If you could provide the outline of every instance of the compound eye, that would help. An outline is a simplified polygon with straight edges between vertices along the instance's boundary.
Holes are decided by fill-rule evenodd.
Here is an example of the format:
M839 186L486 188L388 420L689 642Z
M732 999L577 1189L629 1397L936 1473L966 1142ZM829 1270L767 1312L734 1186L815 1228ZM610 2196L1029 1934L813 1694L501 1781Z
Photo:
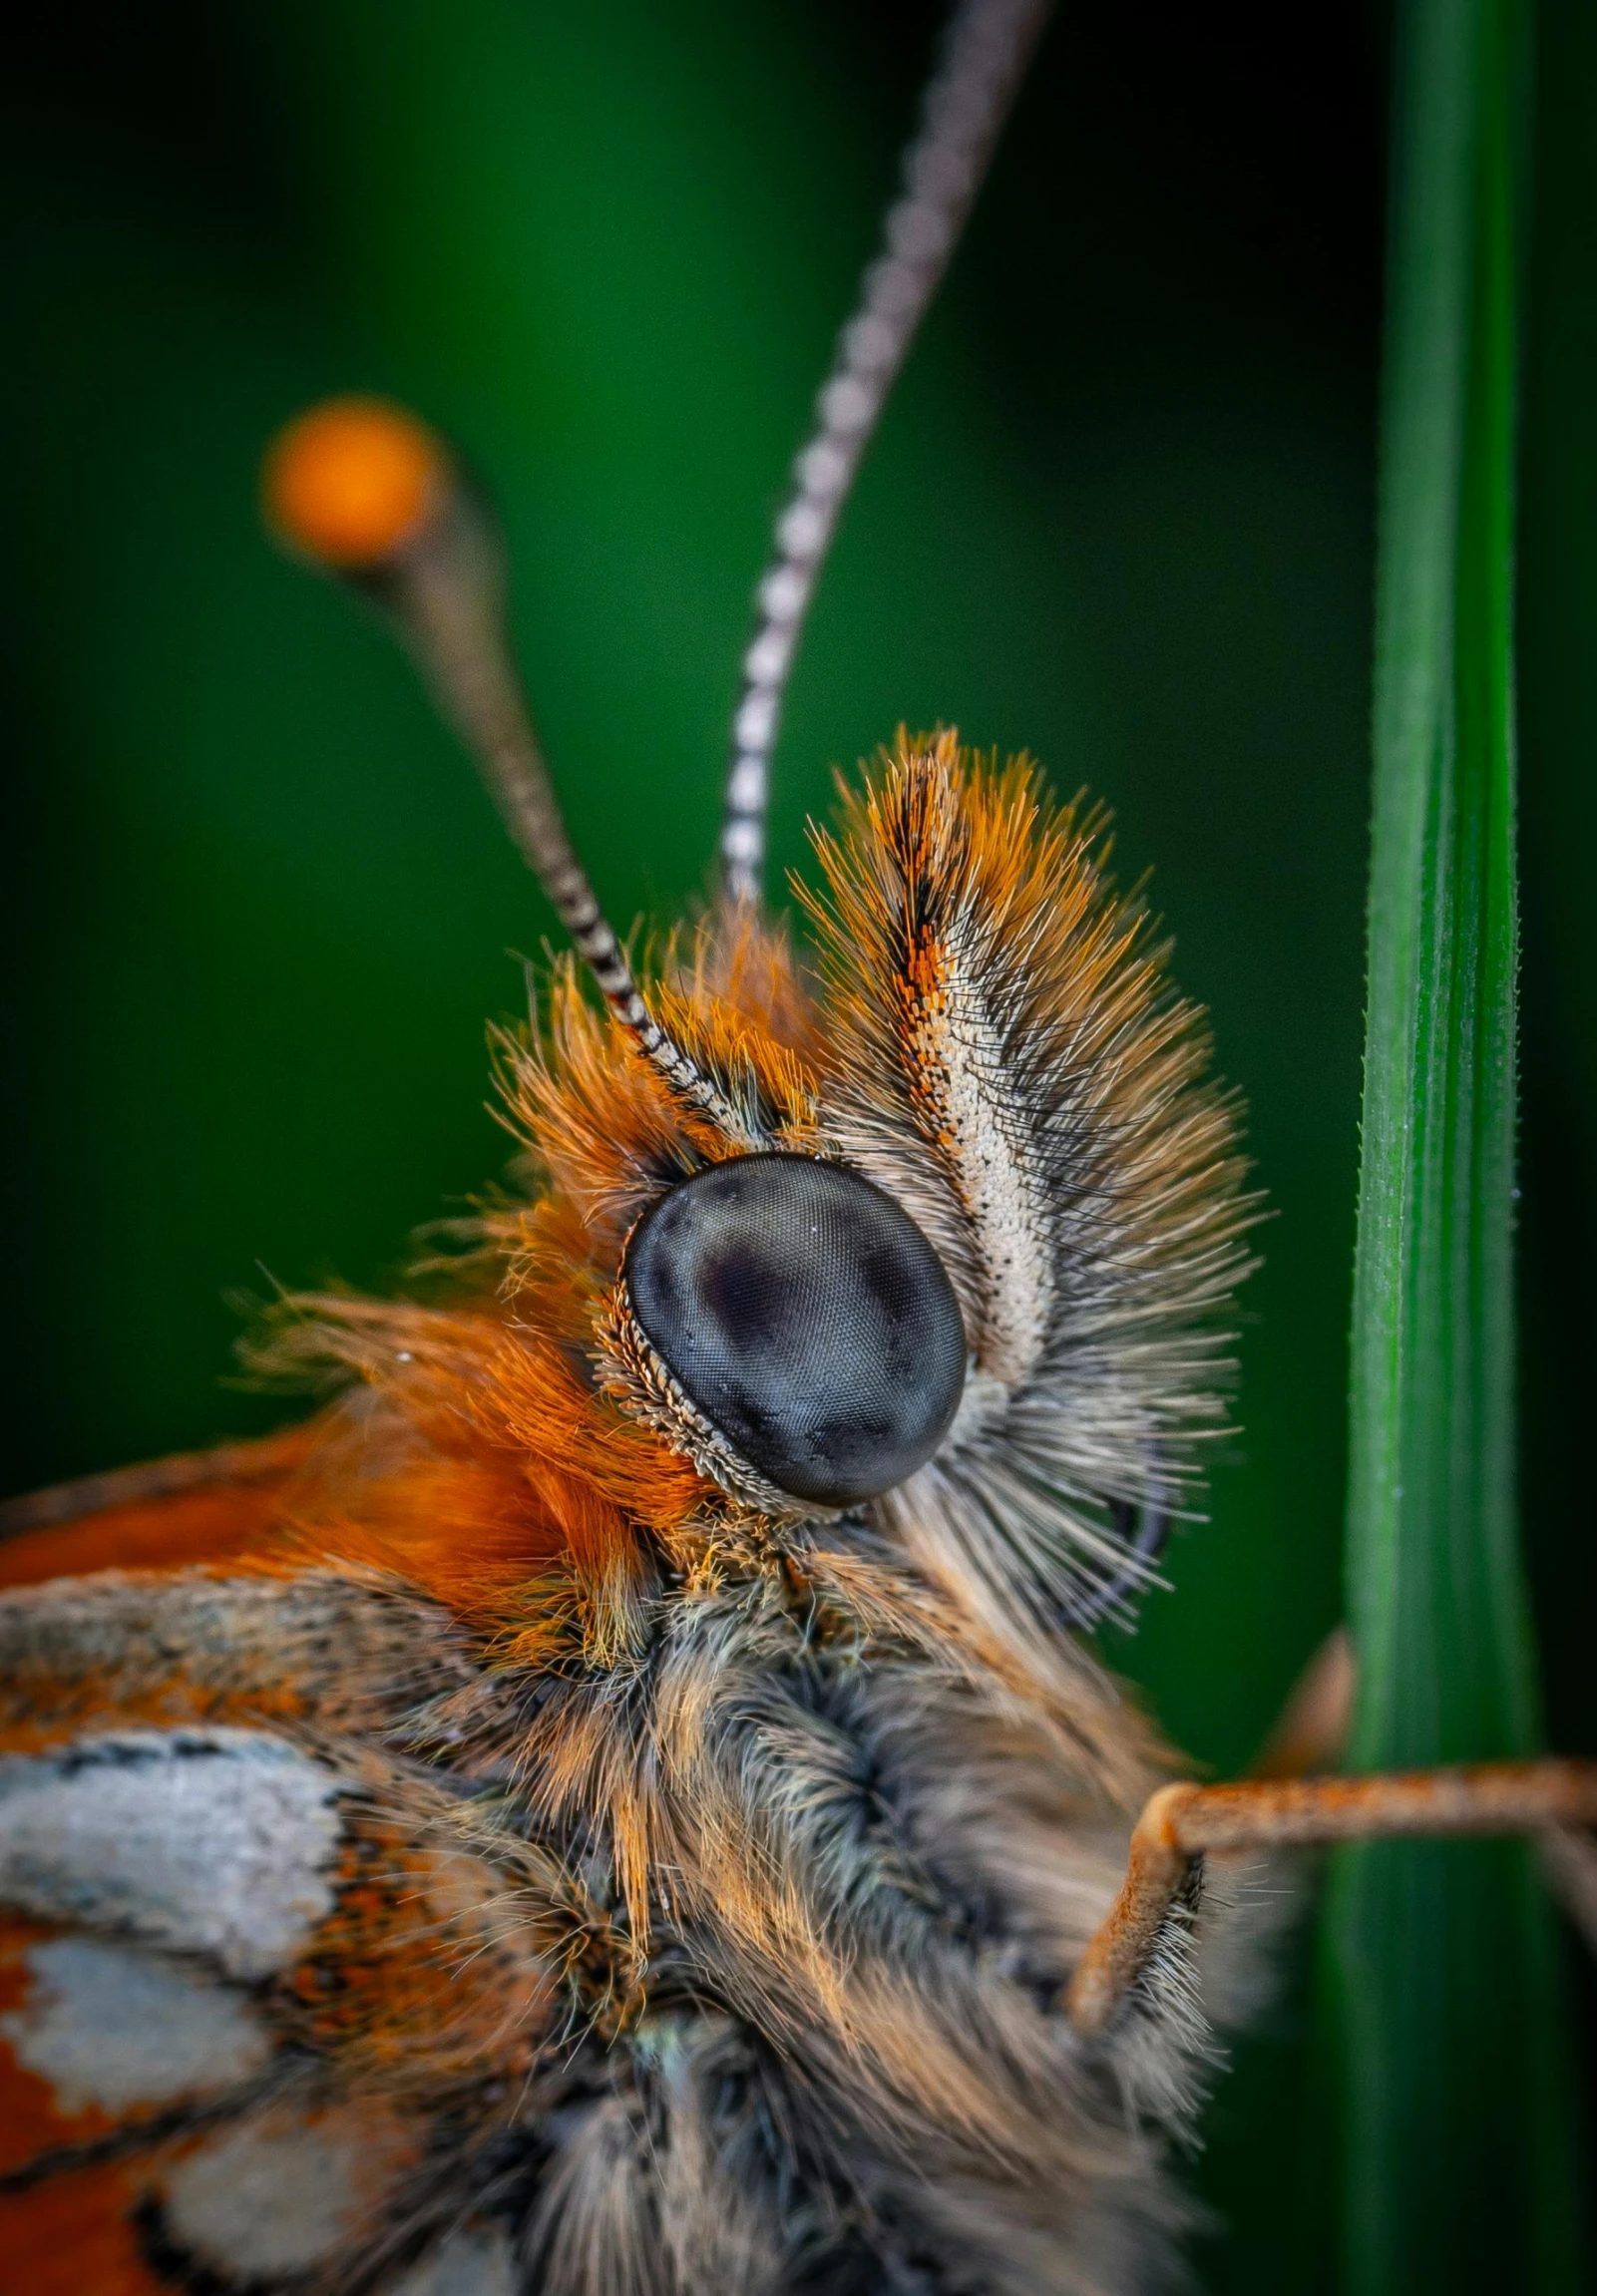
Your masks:
M921 1229L893 1199L855 1173L806 1157L761 1153L717 1164L678 1184L644 1217L628 1244L623 1275L635 1319L688 1397L738 1453L784 1493L830 1507L849 1507L897 1485L933 1453L955 1415L966 1377L967 1345L959 1305L945 1269Z

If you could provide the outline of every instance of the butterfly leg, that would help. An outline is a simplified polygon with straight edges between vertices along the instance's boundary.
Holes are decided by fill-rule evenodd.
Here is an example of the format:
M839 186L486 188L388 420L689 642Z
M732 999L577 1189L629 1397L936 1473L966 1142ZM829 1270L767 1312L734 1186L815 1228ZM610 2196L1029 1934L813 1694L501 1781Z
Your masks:
M1327 1636L1298 1677L1246 1774L1253 1778L1284 1778L1335 1770L1341 1766L1351 1724L1357 1678L1351 1640L1345 1627L1338 1626Z
M1342 1625L1329 1634L1303 1670L1247 1773L1250 1778L1286 1778L1336 1770L1342 1765L1351 1725L1357 1674L1350 1637ZM1580 1826L1556 1825L1541 1830L1537 1845L1543 1876L1570 1921L1597 1956L1597 1839Z
M1089 2037L1104 2032L1155 1948L1161 1929L1196 1862L1209 1853L1245 1852L1382 1837L1535 1832L1553 1836L1569 1854L1591 1851L1581 1828L1597 1826L1597 1763L1549 1759L1347 1777L1258 1778L1221 1786L1170 1784L1150 1797L1132 1835L1125 1879L1115 1903L1086 1948L1063 1997L1066 2013L1077 2031Z

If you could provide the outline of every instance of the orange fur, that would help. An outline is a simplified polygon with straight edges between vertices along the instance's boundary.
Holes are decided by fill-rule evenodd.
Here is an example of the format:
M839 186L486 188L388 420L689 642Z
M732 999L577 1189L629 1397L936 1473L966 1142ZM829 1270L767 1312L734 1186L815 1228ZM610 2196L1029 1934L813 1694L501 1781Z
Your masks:
M334 1910L317 1931L306 1954L275 1986L274 2011L295 2041L336 2063L344 2078L389 2097L411 2090L425 2096L463 2078L527 2080L546 2041L556 2004L554 1978L540 1958L540 1907L531 1893L519 1898L514 1921L503 1917L503 1879L459 1848L415 1840L413 1827L373 1809L348 1829L341 1845Z
M540 1607L561 1611L560 1586L571 1583L595 1654L621 1649L634 1634L643 1567L638 1530L667 1540L722 1501L712 1482L577 1372L575 1361L613 1279L626 1232L667 1171L685 1172L728 1150L703 1120L683 1113L619 1030L587 1004L572 967L559 965L551 991L548 1040L502 1036L497 1046L507 1119L532 1154L541 1185L532 1202L497 1201L484 1209L480 1235L498 1295L446 1309L335 1298L300 1299L267 1351L275 1368L313 1362L356 1373L380 1408L369 1416L338 1410L292 1440L280 1476L247 1486L196 1490L16 1537L0 1547L0 1582L21 1585L102 1568L233 1563L286 1568L294 1552L392 1573L495 1632L510 1663L531 1661L545 1639ZM799 1056L812 1024L782 936L746 921L726 949L702 930L660 993L695 1056L720 1075L748 1074L757 1093L783 1109L796 1146L813 1131L813 1074Z
M1002 767L963 754L953 731L928 741L901 736L896 754L883 753L881 778L858 788L842 787L838 831L813 840L829 886L826 897L798 889L820 940L832 989L830 1041L835 1062L871 1035L874 1004L885 990L896 1002L900 1041L925 1130L946 1153L950 1141L925 1043L928 1020L947 994L950 949L924 921L922 888L935 886L939 912L979 916L988 939L1022 956L1033 1009L1024 1018L1067 1049L1073 1070L1097 1080L1095 1116L1108 1136L1136 1144L1137 1158L1120 1182L1145 1196L1158 1231L1172 1235L1196 1217L1223 1247L1256 1213L1237 1188L1245 1166L1235 1151L1235 1103L1202 1082L1211 1048L1197 1008L1171 992L1163 971L1168 951L1153 943L1142 903L1119 896L1104 870L1110 853L1100 813L1048 809L1036 768L1023 756ZM1151 1121L1167 1109L1174 1123Z
M452 1266L425 1265L410 1298L291 1300L256 1352L263 1366L337 1388L258 1484L198 1489L27 1537L1 1558L18 1578L147 1559L14 1600L12 1746L35 1747L116 1723L262 1726L338 1781L333 1909L255 2000L317 2096L372 2111L373 2207L402 2207L384 2180L436 2143L441 2210L463 2163L562 2104L568 2062L584 2126L599 2082L646 2091L673 2050L765 2050L758 2081L796 2080L784 2105L843 2160L867 2151L911 2217L928 2176L976 2193L995 2226L1069 2219L1111 2173L1151 2195L1151 2163L1059 2065L1036 1983L1057 1983L1113 1895L1129 1811L1169 1765L1153 1734L1048 1612L1115 1506L1158 1509L1191 1468L1193 1422L1217 1423L1215 1339L1203 1327L1242 1268L1233 1109L1202 1080L1203 1031L1168 986L1140 907L1113 894L1093 820L1048 812L1029 766L981 767L949 737L898 754L819 849L831 892L813 903L828 972L812 996L782 940L744 919L667 944L650 998L678 1044L768 1146L838 1160L898 1197L950 1269L977 1370L971 1419L912 1478L833 1525L736 1464L627 1322L622 1266L632 1227L676 1182L745 1147L688 1106L558 965L543 1031L496 1039L505 1117L523 1152L515 1189L486 1200ZM1050 1322L1028 1367L981 1376L1002 1304L980 1163L1012 1153L1013 1232L1031 1216ZM1135 1344L1111 1362L1069 1287L1078 1273L1128 1299ZM1061 1474L1044 1444L1076 1424L1076 1376L1101 1447ZM995 1923L1037 1982L966 1938Z

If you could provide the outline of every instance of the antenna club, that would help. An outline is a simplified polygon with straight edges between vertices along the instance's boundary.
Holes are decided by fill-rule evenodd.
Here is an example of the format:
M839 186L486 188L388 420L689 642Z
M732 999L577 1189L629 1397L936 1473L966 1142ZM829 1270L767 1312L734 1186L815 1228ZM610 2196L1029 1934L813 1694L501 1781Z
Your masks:
M385 563L424 528L451 492L453 478L450 452L436 434L409 410L375 397L341 396L312 407L291 421L275 438L264 457L261 480L262 507L268 526L293 549L340 572L356 573Z

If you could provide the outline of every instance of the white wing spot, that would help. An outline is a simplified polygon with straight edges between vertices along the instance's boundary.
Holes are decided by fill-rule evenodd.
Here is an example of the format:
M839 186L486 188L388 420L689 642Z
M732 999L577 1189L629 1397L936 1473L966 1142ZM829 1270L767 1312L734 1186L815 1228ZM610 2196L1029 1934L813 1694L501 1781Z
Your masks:
M49 2084L64 2116L96 2105L111 2113L232 2088L260 2070L272 2054L273 2041L241 1993L194 1969L128 1945L86 1937L62 1937L33 1945L24 1957L32 1982L22 2006L0 2019L0 2028L20 2065Z
M0 1760L0 1901L30 1915L131 1932L168 1949L210 1954L229 1976L256 1980L292 1963L333 1904L329 1872L340 1832L333 1775L287 1742L265 1733L220 1729L121 1732L86 1738L51 1754Z
M311 2270L363 2235L370 2210L397 2165L391 2122L366 2120L351 2109L308 2118L282 2110L266 2113L216 2136L171 2168L164 2179L164 2212L171 2235L199 2261L235 2278L269 2280Z

